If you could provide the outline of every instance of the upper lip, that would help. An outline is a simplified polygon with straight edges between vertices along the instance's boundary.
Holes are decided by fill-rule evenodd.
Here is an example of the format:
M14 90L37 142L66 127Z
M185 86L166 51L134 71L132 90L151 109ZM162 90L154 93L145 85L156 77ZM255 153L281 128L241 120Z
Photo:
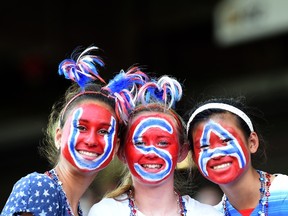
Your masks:
M209 160L207 165L212 168L216 166L224 165L225 164L229 164L227 163L231 164L232 162L231 158L226 156L219 156L221 157L212 158Z

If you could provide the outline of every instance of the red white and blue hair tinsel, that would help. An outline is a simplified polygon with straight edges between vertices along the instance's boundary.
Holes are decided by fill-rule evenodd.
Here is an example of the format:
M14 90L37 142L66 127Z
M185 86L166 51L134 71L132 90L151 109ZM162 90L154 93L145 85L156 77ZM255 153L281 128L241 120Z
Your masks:
M125 123L127 123L129 114L135 107L135 101L138 91L139 88L144 85L150 80L148 76L143 72L142 72L140 67L135 66L127 70L126 74L124 70L122 70L111 80L109 82L103 89L107 90L108 91L114 95L116 99L116 113L119 118Z
M58 70L58 75L64 75L66 79L69 79L77 83L81 87L81 92L76 95L67 103L62 112L62 118L67 108L71 102L81 95L86 94L103 94L104 91L108 92L107 97L112 97L115 101L115 111L117 116L120 121L126 122L128 118L128 114L135 106L135 99L139 88L149 81L149 77L145 73L141 71L140 67L135 66L130 68L126 73L123 69L111 79L107 85L105 80L101 78L98 71L98 67L104 67L104 63L101 58L95 55L91 55L88 53L94 50L98 50L98 47L92 46L84 50L78 57L76 61L72 58L63 60L59 65ZM86 84L97 80L99 80L103 85L100 92L85 91Z
M164 109L170 109L170 108L174 109L176 106L176 104L182 97L183 92L181 84L175 79L166 75L165 75L156 80L151 80L151 82L148 82L141 87L138 92L137 97L137 102L142 104L144 105L148 105L152 103L158 103L163 106L166 108Z
M98 50L98 47L94 46L91 46L84 50L78 57L76 61L72 58L63 60L59 65L58 70L58 74L60 75L64 75L66 79L69 79L75 82L83 89L86 84L87 83L93 81L97 79L103 83L107 83L100 77L98 70L98 67L104 67L104 63L100 57L95 55L93 55L87 54L90 52L94 50Z

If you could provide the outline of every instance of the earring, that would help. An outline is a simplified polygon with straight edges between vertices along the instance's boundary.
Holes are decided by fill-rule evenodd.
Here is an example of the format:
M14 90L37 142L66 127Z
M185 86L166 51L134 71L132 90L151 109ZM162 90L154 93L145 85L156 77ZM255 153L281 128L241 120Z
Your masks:
M57 143L56 141L55 145L57 150L59 150L61 146L58 141Z

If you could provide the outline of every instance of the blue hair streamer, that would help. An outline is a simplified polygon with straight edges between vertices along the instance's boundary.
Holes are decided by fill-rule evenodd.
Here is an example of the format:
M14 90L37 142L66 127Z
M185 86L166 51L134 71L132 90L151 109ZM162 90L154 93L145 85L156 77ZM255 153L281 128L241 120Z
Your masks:
M91 47L89 47L82 52L78 57L76 61L73 59L66 59L62 61L59 65L58 70L58 74L60 75L64 75L66 79L69 79L75 81L83 90L87 83L93 81L97 79L106 84L106 82L100 77L97 66L100 67L104 67L104 63L101 58L95 55L91 55L87 53L93 50L98 50L98 47L94 46Z

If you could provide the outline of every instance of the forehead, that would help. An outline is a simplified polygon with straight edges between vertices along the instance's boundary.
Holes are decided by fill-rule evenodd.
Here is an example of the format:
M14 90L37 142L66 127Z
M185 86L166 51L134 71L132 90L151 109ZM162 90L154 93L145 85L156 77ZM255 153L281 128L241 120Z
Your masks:
M139 113L134 116L131 120L130 125L131 126L136 124L136 125L148 118L152 117L155 118L159 118L163 119L167 121L174 127L176 126L176 120L168 113L153 111L145 111L140 113Z
M73 110L84 107L90 107L102 109L106 110L106 111L111 113L111 115L115 116L115 111L113 110L111 106L104 102L100 101L96 99L87 99L80 101L76 104L74 106L72 110Z
M200 122L199 123L196 127L200 125L202 125L206 124L209 120L213 120L213 121L222 125L223 126L238 127L239 127L239 123L236 115L229 112L223 112L219 113L215 113L210 116L204 120Z

